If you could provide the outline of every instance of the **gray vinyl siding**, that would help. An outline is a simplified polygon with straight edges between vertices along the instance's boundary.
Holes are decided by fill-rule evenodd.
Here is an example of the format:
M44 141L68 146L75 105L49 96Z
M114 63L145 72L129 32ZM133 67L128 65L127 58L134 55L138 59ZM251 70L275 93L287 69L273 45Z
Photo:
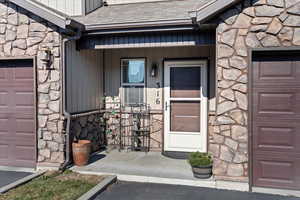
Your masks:
M80 49L107 49L130 48L134 48L157 47L173 47L184 46L207 45L211 45L215 44L215 34L213 31L191 32L187 32L181 31L183 32L168 32L154 33L150 33L123 35L106 35L101 37L93 36L80 39Z
M88 111L100 108L103 98L103 55L101 50L85 50L77 51L75 48L75 42L68 42L66 51L67 79L67 108L70 113L74 113Z
M97 8L99 8L102 4L102 0L85 0L86 4L85 2L85 10L86 14L89 13Z
M120 65L120 58L133 58L142 57L146 58L146 103L150 105L152 109L162 109L163 103L163 59L182 59L201 58L205 59L209 58L209 79L210 107L210 111L215 110L215 64L214 60L215 54L215 49L213 45L209 46L189 47L176 47L154 48L125 49L117 49L105 50L105 93L107 97L120 97L122 100L122 92L120 76L121 72ZM159 66L159 70L157 77L151 77L150 74L152 63L157 63ZM157 92L159 93L160 104L156 104ZM157 83L160 83L160 88L157 89Z
M83 14L82 10L83 10L82 0L36 0L51 8L55 9L61 12L71 16L81 15Z
M49 7L57 10L70 16L79 16L84 15L92 11L101 6L102 2L102 0L35 0Z

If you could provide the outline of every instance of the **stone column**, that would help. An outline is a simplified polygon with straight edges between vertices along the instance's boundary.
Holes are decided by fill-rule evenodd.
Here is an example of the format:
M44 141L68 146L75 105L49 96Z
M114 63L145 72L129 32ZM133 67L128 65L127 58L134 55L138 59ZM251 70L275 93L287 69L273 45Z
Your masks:
M60 114L61 87L60 72L60 57L61 31L58 27L23 9L4 0L0 2L0 57L16 57L20 58L31 57L36 58L35 63L37 92L37 118L38 162L39 164L44 163L53 163L58 166L59 164L64 162L64 147L65 141L63 131L63 121ZM53 59L49 70L41 60L42 55L44 50L49 50L53 56Z
M247 181L248 175L248 118L248 84L248 72L251 65L248 51L252 48L295 46L300 45L300 1L292 0L262 0L254 1L253 6L250 0L246 0L220 15L218 21L217 36L217 115L214 128L214 132L210 144L210 150L214 155L214 173L218 178L225 179Z

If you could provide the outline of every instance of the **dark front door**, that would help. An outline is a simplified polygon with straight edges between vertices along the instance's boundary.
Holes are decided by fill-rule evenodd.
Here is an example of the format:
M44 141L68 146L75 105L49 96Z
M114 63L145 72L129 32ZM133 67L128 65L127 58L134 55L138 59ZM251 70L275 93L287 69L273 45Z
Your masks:
M33 60L1 60L0 63L0 165L22 167L34 167L36 163L35 148L35 114L34 103L34 85Z
M252 91L251 95L252 105L252 130L253 138L252 142L253 158L253 185L259 187L269 187L285 189L300 189L300 53L294 52L283 52L279 53L270 52L254 54L253 60L252 77Z

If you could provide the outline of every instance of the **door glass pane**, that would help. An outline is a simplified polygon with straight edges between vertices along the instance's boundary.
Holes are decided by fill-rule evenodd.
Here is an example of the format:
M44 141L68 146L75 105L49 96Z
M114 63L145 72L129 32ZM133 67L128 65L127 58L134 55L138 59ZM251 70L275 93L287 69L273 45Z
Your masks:
M171 117L170 124L170 129L171 131L194 132L200 132L200 105L201 105L200 101L196 102L178 101L171 101L170 106L170 113Z
M201 76L200 75L201 71L200 67L171 67L170 72L170 95L171 97L184 98L197 98L201 97L200 92L201 85L200 84L201 80Z

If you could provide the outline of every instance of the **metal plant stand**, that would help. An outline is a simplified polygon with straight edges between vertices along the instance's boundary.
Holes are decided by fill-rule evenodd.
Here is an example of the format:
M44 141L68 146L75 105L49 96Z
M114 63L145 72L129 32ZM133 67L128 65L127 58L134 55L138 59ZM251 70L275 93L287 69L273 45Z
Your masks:
M145 104L141 104L131 105L125 107L121 106L120 102L114 102L109 104L109 108L114 108L105 110L106 120L106 132L110 142L108 145L118 147L120 151L123 150L139 151L148 152L150 149L150 131L151 123L150 114L150 110L149 106Z
M131 109L132 120L131 141L131 150L134 151L141 151L148 152L150 149L150 111L149 106L145 105L139 105L137 106L132 106Z

